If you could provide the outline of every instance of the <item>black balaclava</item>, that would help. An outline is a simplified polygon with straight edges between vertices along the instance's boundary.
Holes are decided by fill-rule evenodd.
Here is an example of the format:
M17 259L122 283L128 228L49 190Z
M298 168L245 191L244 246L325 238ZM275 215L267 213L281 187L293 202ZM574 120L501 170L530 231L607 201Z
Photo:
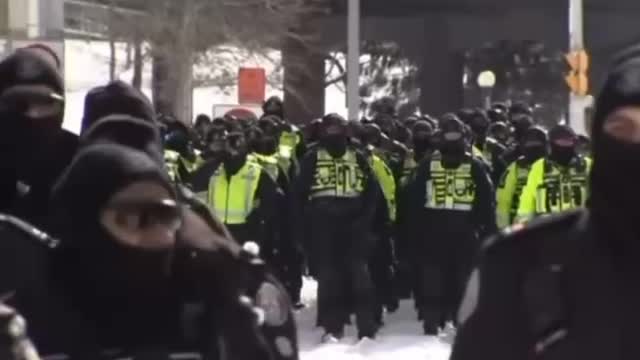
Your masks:
M100 344L105 345L124 345L129 341L147 342L151 344L171 339L168 333L172 329L167 322L172 318L169 309L173 303L173 289L170 283L170 265L173 249L150 250L127 246L117 241L100 221L101 211L115 194L129 185L141 181L155 182L165 188L175 201L176 196L168 176L147 154L124 146L113 144L96 144L81 150L54 189L53 196L54 232L62 241L62 245L54 254L53 276L67 291L73 306L99 332L98 337L104 341L126 342L123 344Z
M208 131L206 139L207 147L203 155L206 160L214 160L223 161L226 155L226 138L228 134L227 130L223 127L216 126L212 126Z
M225 147L223 157L223 165L227 174L230 175L235 175L245 164L247 160L248 150L249 150L246 138L243 132L233 132L228 134L225 143Z
M262 107L264 115L274 115L279 117L279 118L284 120L284 106L283 102L280 98L276 96L272 96L266 100Z
M368 123L362 126L362 134L361 139L364 146L372 146L377 148L381 147L382 143L382 132L380 128L377 124L372 123Z
M505 146L507 145L509 140L510 135L510 130L506 123L502 122L495 122L490 125L488 133L489 136L494 139L501 144Z
M117 80L106 85L94 88L86 95L81 129L81 133L83 133L99 120L107 116L115 114L122 114L151 122L156 122L156 115L153 106L147 97L139 90L124 82Z
M548 154L549 144L548 135L544 129L536 126L537 127L531 127L525 134L521 145L522 153L525 162L530 165L539 159L544 157Z
M488 110L487 109L487 114L488 118L492 124L495 123L501 122L503 123L507 123L508 121L507 117L505 112L499 108L492 108Z
M425 154L434 149L432 140L433 134L433 128L429 122L421 120L414 125L413 130L413 137L412 139L414 152L417 158L421 158Z
M593 165L591 177L591 193L590 206L598 224L604 227L603 231L609 243L614 246L619 254L632 257L631 261L636 264L640 250L640 214L637 209L640 201L640 144L627 142L613 137L602 130L606 118L618 109L628 106L640 107L640 47L634 47L622 53L617 57L609 73L606 81L597 99L592 130L593 148Z
M80 148L82 148L99 143L112 143L130 147L146 153L159 164L164 164L164 158L162 146L162 140L160 136L160 131L156 125L146 120L135 118L127 115L118 114L105 117L97 121L88 129L83 134L80 139Z
M382 132L390 138L394 138L395 132L395 127L394 118L390 115L384 114L380 114L375 117L374 122L377 126L378 125Z
M480 149L484 149L489 127L489 120L485 112L477 108L469 120L468 125L472 131L475 143Z
M259 142L257 152L261 154L267 155L271 155L275 154L278 148L279 144L279 134L280 136L279 123L278 118L273 116L265 116L259 120L257 125L262 132L262 136Z
M26 181L30 185L42 183L47 183L53 179L43 179L43 172L49 169L52 165L50 157L59 149L52 149L56 144L59 135L63 132L62 127L64 115L64 96L65 92L63 81L53 62L48 61L34 51L19 49L0 62L0 116L2 120L2 127L0 131L0 150L4 156L2 171L3 176L14 190L16 180ZM57 102L61 111L35 118L25 112L29 100L48 102ZM51 169L53 176L57 176L58 169Z
M320 143L332 157L337 158L341 157L346 153L348 142L348 125L346 120L337 114L329 114L323 117Z
M512 125L514 129L514 133L513 134L516 141L520 143L525 134L529 128L531 128L534 124L533 118L529 115L523 114L518 114L513 116L512 121Z
M550 153L549 157L553 161L563 166L568 166L577 155L577 136L571 127L567 125L556 125L549 131ZM562 141L567 143L566 145L558 144L558 141Z
M455 166L459 164L462 161L466 151L465 125L453 114L448 114L443 116L440 122L440 144L439 148L445 163Z

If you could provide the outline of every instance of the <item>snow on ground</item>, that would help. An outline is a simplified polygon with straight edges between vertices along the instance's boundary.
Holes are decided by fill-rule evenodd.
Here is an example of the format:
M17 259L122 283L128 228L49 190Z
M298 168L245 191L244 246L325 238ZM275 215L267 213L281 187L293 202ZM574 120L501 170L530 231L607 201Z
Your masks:
M340 343L332 344L321 344L320 339L323 333L320 329L315 329L316 311L316 284L313 280L305 279L302 298L309 307L297 313L301 360L355 360L359 359L382 360L394 359L411 360L445 360L449 358L450 352L450 345L442 338L422 336L421 324L416 321L416 317L412 302L403 302L398 312L387 316L385 320L386 325L374 341L357 344L356 331L353 326L347 327L346 336Z

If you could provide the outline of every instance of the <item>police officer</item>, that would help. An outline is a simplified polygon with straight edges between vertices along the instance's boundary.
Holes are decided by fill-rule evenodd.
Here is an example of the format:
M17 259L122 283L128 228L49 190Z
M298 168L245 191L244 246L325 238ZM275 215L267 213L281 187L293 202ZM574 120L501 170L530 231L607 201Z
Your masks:
M522 191L517 212L517 222L526 222L537 216L546 215L585 206L587 199L587 192L588 178L592 163L591 159L583 157L577 153L577 136L570 126L558 125L551 129L549 134L550 148L549 156L539 160L533 164L528 176L527 183Z
M640 190L637 185L640 179L640 50L636 47L624 52L616 58L596 102L592 132L594 160L588 209L581 209L541 219L519 230L513 229L492 240L484 249L468 287L465 303L460 310L460 327L453 350L452 360L462 360L483 358L497 360L535 358L554 359L632 359L640 356L635 330L640 320L637 304L640 294L634 280L637 275L640 250L637 234L639 221L637 207L640 200Z
M430 157L434 150L433 137L434 130L431 124L423 120L421 120L416 122L412 129L412 145L411 149L404 158L402 170L402 174L399 180L400 185L405 185L409 180L420 162L424 159Z
M481 161L471 156L466 150L466 144L464 136L464 124L452 114L443 118L441 122L441 140L440 151L433 156L430 161L423 162L416 170L415 176L406 187L406 230L415 268L420 269L421 292L418 297L421 301L420 309L425 335L437 335L439 327L451 319L462 295L464 284L471 268L473 255L479 247L481 237L495 231L495 196L492 183Z
M194 147L199 150L202 151L206 148L206 135L211 125L211 119L208 115L204 114L200 114L195 118L194 125L194 129L193 127L195 137L194 142Z
M467 123L471 129L473 134L473 145L480 153L483 159L488 162L491 168L492 181L497 182L502 175L506 168L503 157L507 149L496 140L488 136L489 125L489 120L484 112L481 110L476 109L471 113Z
M511 120L512 132L512 136L510 140L508 145L508 149L504 156L505 163L511 163L519 158L522 154L521 143L525 133L528 129L534 125L533 119L530 115L518 113L513 115Z
M302 280L304 263L302 251L291 238L289 207L289 202L291 182L297 172L297 159L290 153L282 154L279 143L280 135L278 119L273 116L265 116L260 119L256 125L250 129L253 154L252 155L255 159L274 179L283 193L284 201L280 202L278 211L280 223L277 228L279 242L278 253L273 255L272 263L279 271L282 280L289 293L295 308L301 308L305 306L301 301Z
M324 116L322 123L321 140L318 147L308 152L301 162L300 174L294 183L293 191L292 219L297 239L302 239L311 270L316 274L318 282L319 325L325 329L324 341L333 341L344 336L344 326L353 305L356 315L359 338L374 337L376 332L373 312L374 308L374 294L369 266L375 238L371 233L376 206L380 198L378 185L365 156L348 146L347 122L336 113Z
M8 211L43 226L47 214L51 188L59 175L69 163L77 147L78 137L62 128L64 113L64 84L56 66L59 62L54 52L43 47L35 48L31 47L17 50L0 62L0 115L2 122L0 129L0 150L4 156L0 168L0 211Z
M503 175L497 189L497 222L499 228L504 228L511 225L515 221L520 201L521 194L528 180L528 176L532 165L541 158L547 156L548 152L549 143L547 134L545 130L539 127L531 127L524 136L522 147L523 156L508 166L507 170Z
M158 163L145 153L121 145L101 143L88 146L80 152L57 186L53 198L55 230L61 241L57 242L35 231L36 240L49 248L48 271L41 274L47 280L37 284L45 287L36 293L18 290L11 299L31 322L34 340L39 349L48 356L65 355L74 358L130 357L134 359L165 358L177 351L192 351L205 357L284 358L295 357L295 336L287 338L289 349L279 348L267 332L281 332L283 310L288 307L286 298L265 300L271 290L258 290L256 294L247 291L254 288L253 281L258 281L257 288L264 289L268 287L246 267L231 243L220 242L221 233L214 233L213 218L201 217L188 207L180 207L174 186ZM263 308L259 306L273 300L281 303L275 308ZM265 322L261 324L256 314L260 307L265 313ZM198 355L182 353L181 358L197 358Z
M211 146L216 155L192 174L190 181L191 187L196 194L207 203L212 212L226 225L235 239L241 244L252 241L261 246L264 250L263 254L268 260L275 248L277 223L276 213L282 194L275 182L261 166L254 161L248 160L248 146L243 132L236 132L228 133L224 132L213 137Z
M377 324L381 326L383 322L383 314L385 307L388 312L395 312L399 306L394 286L394 280L396 268L396 262L393 242L395 225L397 218L397 191L396 180L392 171L384 160L376 154L377 152L373 145L367 145L364 150L374 175L382 191L379 204L377 205L373 231L376 237L376 246L370 264L371 272L376 291L377 299L375 316Z
M286 115L284 111L284 105L283 100L276 96L272 96L265 101L262 107L263 111L263 116L270 116L276 119L280 127L279 149L280 155L291 160L296 157L301 157L306 152L304 140L299 130Z
M174 119L174 123L169 126L167 132L164 137L164 152L165 162L170 176L174 182L182 182L187 180L192 172L193 172L201 165L203 160L196 154L189 136L189 132L185 125Z
M500 144L505 147L508 145L511 135L510 129L505 122L494 122L490 125L488 133L489 137L493 138Z

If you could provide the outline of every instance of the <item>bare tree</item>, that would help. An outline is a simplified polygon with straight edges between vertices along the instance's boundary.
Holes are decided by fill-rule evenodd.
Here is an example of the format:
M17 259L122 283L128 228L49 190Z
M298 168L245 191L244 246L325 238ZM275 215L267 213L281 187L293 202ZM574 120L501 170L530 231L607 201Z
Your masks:
M142 43L148 43L151 49L150 54L153 60L153 74L152 85L155 104L159 112L174 114L185 122L190 120L191 99L194 82L193 66L197 62L203 63L204 56L211 48L219 49L225 44L261 53L270 48L281 49L284 43L295 43L301 46L308 46L314 42L313 33L296 31L299 25L311 16L324 13L329 0L109 0L117 2L117 9L135 9L140 11L115 11L115 15L109 19L110 28L114 30L113 39L134 43L134 85L139 86L141 82ZM195 78L196 84L202 84L202 79Z

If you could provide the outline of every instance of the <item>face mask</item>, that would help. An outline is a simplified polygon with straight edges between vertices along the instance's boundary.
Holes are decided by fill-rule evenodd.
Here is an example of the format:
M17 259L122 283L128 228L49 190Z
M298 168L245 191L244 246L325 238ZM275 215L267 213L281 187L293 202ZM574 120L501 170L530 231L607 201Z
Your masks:
M553 143L551 145L551 152L550 156L552 160L563 166L568 166L573 158L576 156L576 150L575 146L563 146Z
M603 133L597 145L592 176L592 195L595 203L600 202L606 204L607 209L617 209L615 216L632 216L637 217L637 207L640 202L640 192L637 187L640 182L640 144L627 143L623 142Z
M278 143L276 139L272 137L264 137L260 139L259 139L257 143L257 152L261 154L268 155L273 154L275 153L277 149Z
M545 156L547 152L547 149L545 145L524 145L522 149L524 158L527 163L532 163L541 158Z
M427 151L432 147L431 138L428 136L419 136L417 135L413 140L413 146L414 150L418 153L423 153Z
M336 157L341 157L346 152L347 142L348 142L347 137L343 134L333 134L329 135L325 135L322 140L322 144L324 148L328 151L331 156Z

